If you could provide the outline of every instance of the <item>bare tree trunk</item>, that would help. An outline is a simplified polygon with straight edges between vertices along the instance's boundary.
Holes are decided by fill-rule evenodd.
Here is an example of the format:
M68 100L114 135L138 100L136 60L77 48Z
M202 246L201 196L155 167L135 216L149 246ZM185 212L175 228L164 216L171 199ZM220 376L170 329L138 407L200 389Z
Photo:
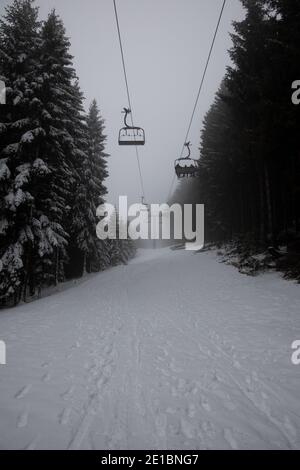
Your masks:
M274 239L273 224L272 206L271 199L271 194L270 187L269 174L268 169L266 164L264 164L264 180L265 184L266 200L267 215L268 227L268 234L270 238L270 240L273 244Z
M86 253L84 253L83 264L83 274L84 276L87 272L87 258Z
M26 255L25 270L24 280L22 296L24 302L28 301L27 300L27 292L29 283L29 279L30 261L30 246Z
M264 189L263 180L263 176L260 172L259 177L259 187L260 207L260 219L259 217L260 223L260 240L261 244L264 244L265 240L265 211L264 196L264 192L263 187Z
M60 249L56 248L56 253L55 270L55 286L59 285L58 284L59 270L59 250Z

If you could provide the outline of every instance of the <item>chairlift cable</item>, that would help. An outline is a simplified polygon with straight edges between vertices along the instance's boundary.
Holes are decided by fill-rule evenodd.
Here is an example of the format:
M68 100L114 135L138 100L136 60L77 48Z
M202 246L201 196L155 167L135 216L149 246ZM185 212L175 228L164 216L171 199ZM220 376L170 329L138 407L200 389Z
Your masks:
M206 63L198 91L196 98L191 116L182 148L180 156L181 158L183 153L185 145L187 141L192 124L201 93L208 68L214 47L219 28L224 11L226 4L227 0L223 0L222 6L220 12L215 30L210 48ZM174 174L172 181L168 196L168 200L171 194L176 177Z
M115 16L118 35L119 42L122 61L123 70L124 74L128 102L129 108L131 111L130 115L131 119L132 127L134 127L131 101L129 89L128 78L126 70L125 60L121 34L117 8L116 4L116 0L113 0ZM137 161L140 180L141 188L143 196L145 195L144 185L140 161L139 154L137 146L135 146L136 155Z
M172 180L169 191L167 198L167 202L169 201L172 194L173 188L176 178L176 174L174 174Z
M223 2L216 27L211 45L208 56L203 74L199 88L196 98L191 117L189 123L181 153L181 157L184 149L184 145L187 141L196 110L205 79L212 53L216 39L219 28L227 0L223 0Z

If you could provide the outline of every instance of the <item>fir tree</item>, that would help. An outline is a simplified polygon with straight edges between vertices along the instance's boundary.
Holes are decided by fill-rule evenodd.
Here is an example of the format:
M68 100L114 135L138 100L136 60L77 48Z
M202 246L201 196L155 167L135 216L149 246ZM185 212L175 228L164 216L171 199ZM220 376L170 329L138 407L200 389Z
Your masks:
M82 211L85 214L80 225L80 210L78 210L78 218L77 241L79 249L84 253L84 271L89 271L102 269L107 265L108 259L108 255L106 252L106 244L99 241L96 236L96 226L97 222L96 213L97 207L102 204L107 191L104 185L104 181L108 175L106 168L107 164L106 159L108 155L104 151L105 147L104 122L100 115L95 99L90 106L88 115L86 121L86 138L85 153L83 161L84 168L81 174L81 183L82 193L81 197Z
M14 297L16 303L21 297L21 286L24 285L24 296L26 296L27 284L32 281L32 267L34 245L39 243L41 236L41 225L40 216L36 210L36 190L49 173L49 169L45 163L40 157L40 143L44 135L44 131L39 122L40 102L35 95L38 84L36 74L40 44L38 14L38 10L33 5L32 0L15 0L12 5L6 8L6 13L0 24L0 74L6 84L8 106L1 107L1 138L0 155L1 177L1 205L0 209L1 223L1 249L2 269L0 275L0 294L2 299Z

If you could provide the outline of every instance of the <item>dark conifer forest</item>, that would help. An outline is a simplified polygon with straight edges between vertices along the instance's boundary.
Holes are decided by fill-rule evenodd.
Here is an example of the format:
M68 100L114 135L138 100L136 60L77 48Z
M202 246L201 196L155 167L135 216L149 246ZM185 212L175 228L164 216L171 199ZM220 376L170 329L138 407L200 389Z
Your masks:
M299 76L300 52L300 6L297 0L241 0L247 14L243 21L234 23L233 45L230 51L232 66L228 68L214 102L206 115L201 132L199 168L198 179L182 181L172 200L178 202L195 202L205 204L206 216L206 241L220 244L233 242L233 249L246 257L252 253L262 252L272 246L276 250L283 245L287 251L284 256L279 255L275 265L289 276L300 279L300 150L299 146L300 108L292 103L292 84Z

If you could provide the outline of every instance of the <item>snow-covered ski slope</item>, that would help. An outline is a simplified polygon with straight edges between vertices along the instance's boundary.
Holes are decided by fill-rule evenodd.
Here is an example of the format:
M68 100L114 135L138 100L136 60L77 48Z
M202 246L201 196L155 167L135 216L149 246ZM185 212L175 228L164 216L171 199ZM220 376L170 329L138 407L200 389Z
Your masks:
M300 366L293 365L291 343L300 337L300 287L273 273L253 278L241 275L233 268L219 263L214 252L195 254L190 252L161 249L140 252L138 257L127 266L120 266L87 279L76 287L26 305L0 312L0 339L7 343L7 365L0 367L0 449L285 449L300 448Z

